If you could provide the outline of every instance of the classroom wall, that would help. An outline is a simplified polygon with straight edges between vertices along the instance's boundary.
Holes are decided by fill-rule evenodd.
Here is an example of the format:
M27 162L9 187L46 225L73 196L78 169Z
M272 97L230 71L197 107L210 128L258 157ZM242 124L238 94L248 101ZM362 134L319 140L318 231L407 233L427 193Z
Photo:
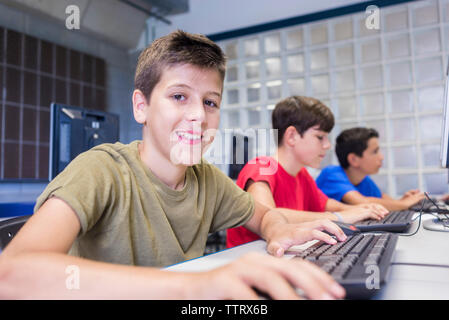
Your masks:
M86 33L66 29L63 21L56 21L10 7L0 3L0 26L51 42L59 45L103 58L106 62L107 102L107 111L113 112L120 115L120 141L127 142L138 136L139 130L133 127L131 96L133 85L133 68L130 63L131 61L128 51ZM11 201L27 199L32 199L44 189L47 183L0 183L0 201Z
M342 129L357 126L374 127L379 131L382 151L385 156L384 164L379 174L374 177L383 191L395 196L401 196L406 190L418 188L436 195L448 192L448 172L439 166L439 149L443 100L444 73L446 69L449 49L449 0L424 0L380 7L380 29L368 30L365 25L366 15L365 10L335 17L231 38L217 41L229 58L222 105L220 129L227 130L269 129L271 111L281 98L294 94L315 96L330 106L336 117L336 125L331 135L332 143ZM157 37L179 28L189 31L212 35L318 11L360 3L359 1L300 1L282 1L282 5L268 1L245 1L243 6L241 1L226 1L226 6L220 1L191 0L191 12L172 18L173 25L169 26L150 21L147 34ZM338 163L332 148L322 165ZM220 168L226 172L227 166L219 164ZM311 170L313 175L317 175L320 170ZM223 152L229 152L231 148L225 146ZM256 145L253 155L259 150ZM275 143L269 142L272 149Z

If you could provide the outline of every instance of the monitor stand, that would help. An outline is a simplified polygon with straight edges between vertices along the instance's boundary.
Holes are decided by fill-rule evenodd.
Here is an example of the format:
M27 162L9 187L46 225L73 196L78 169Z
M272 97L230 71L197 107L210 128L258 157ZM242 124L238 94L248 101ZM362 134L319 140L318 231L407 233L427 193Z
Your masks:
M449 219L443 219L433 218L435 219L424 221L423 224L423 228L429 230L434 231L449 232Z

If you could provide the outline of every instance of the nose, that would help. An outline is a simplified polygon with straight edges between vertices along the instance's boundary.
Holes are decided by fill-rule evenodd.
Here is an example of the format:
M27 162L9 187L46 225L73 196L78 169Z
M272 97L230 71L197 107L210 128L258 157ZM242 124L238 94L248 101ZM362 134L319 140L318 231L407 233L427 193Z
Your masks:
M192 121L204 122L205 120L205 112L202 100L194 100L186 109L186 116L187 120Z
M330 138L326 137L325 136L323 144L323 148L327 150L331 148L331 144L329 139Z

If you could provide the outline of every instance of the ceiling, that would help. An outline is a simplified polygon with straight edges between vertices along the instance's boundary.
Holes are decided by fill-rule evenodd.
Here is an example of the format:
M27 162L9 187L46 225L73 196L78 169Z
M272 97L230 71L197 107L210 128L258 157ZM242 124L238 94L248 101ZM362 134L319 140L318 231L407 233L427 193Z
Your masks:
M164 23L170 24L170 16L186 12L189 10L188 0L3 0L1 1L22 10L30 11L35 14L63 21L70 15L65 12L68 5L77 5L80 11L80 30L93 34L101 39L105 39L120 47L127 49L132 49L136 47L140 36L144 30L147 18L151 17Z

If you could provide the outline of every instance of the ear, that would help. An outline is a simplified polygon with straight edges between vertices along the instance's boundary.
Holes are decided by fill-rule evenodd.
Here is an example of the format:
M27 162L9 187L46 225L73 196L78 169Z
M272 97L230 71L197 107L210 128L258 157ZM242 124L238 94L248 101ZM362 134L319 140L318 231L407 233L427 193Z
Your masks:
M141 124L145 124L147 119L146 118L146 109L148 106L147 100L144 95L140 90L136 89L133 93L132 97L133 107L133 111L134 117L136 121L137 122Z
M359 167L360 163L360 157L358 156L354 153L349 153L347 156L347 158L348 162L351 167L355 167L355 168Z
M289 126L286 130L283 137L283 143L286 145L290 146L294 146L299 136L299 134L294 126Z

